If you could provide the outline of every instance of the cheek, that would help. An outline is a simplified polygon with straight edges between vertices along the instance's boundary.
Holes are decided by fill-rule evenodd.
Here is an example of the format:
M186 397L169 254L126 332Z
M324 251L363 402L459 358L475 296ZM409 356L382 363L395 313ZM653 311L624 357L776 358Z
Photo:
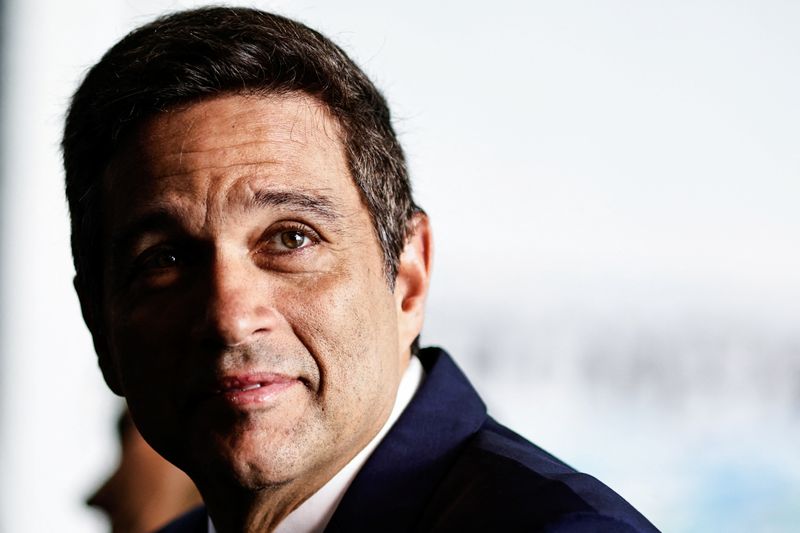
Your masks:
M152 443L166 449L163 428L171 425L169 421L178 417L178 399L183 380L176 381L176 376L185 376L181 371L181 357L188 352L185 343L181 343L183 332L177 329L180 323L169 310L138 309L124 315L118 313L111 324L111 352L119 371L123 392L139 427Z
M360 353L369 346L377 347L393 319L393 299L389 290L382 280L365 280L363 275L319 277L311 285L285 286L278 292L276 300L280 306L279 310L286 318L302 341L311 345L324 344L328 349L337 352L346 347L361 347ZM343 353L342 356L355 355Z
M322 391L325 403L338 404L332 398L339 398L341 403L371 401L378 392L378 384L393 379L396 368L397 328L393 297L384 279L376 275L367 276L363 274L346 277L319 279L312 286L301 289L287 288L280 292L281 312L286 318L299 340L311 354L319 367L322 378ZM330 405L335 409L339 405Z
M112 344L115 348L116 358L121 366L123 381L138 382L145 381L149 382L160 381L163 376L169 375L178 362L175 354L186 350L176 350L176 345L182 337L181 324L187 322L176 319L176 314L167 310L141 309L119 318L113 326Z

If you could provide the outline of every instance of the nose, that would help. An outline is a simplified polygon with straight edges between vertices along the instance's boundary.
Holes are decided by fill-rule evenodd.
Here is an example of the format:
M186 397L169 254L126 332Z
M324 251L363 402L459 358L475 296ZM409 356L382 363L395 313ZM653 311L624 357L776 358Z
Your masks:
M201 326L202 331L201 336L210 341L229 347L233 347L248 343L255 337L273 330L277 321L278 314L271 302L271 292L266 273L255 265L246 257L219 257L214 260L209 273L209 290L204 317Z
M109 516L113 514L114 505L113 505L116 500L115 496L118 476L116 471L112 476L107 479L102 486L95 491L86 501L86 505L103 511Z

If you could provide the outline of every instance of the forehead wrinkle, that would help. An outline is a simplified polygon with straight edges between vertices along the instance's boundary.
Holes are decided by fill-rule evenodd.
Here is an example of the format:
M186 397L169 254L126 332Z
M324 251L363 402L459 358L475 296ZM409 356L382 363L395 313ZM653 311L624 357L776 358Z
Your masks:
M265 136L256 140L245 142L238 142L233 146L223 143L218 146L211 146L189 150L185 149L185 144L189 141L184 140L177 154L179 158L183 155L205 154L204 153L217 151L221 149L243 148L253 146L265 145L271 142L282 142L282 139L272 139Z
M225 170L244 167L257 167L267 165L274 165L282 163L278 160L263 159L258 161L250 163L232 163L228 165L203 165L203 171L210 171ZM161 174L152 177L157 180L164 180L181 177L191 176L192 172L184 170ZM186 152L186 154L197 153L195 152Z

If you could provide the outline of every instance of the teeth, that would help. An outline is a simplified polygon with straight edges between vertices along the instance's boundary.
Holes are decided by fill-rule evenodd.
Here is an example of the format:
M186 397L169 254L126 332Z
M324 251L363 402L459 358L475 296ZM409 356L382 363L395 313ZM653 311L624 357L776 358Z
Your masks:
M240 388L239 390L244 392L245 391L253 390L261 387L261 384L254 384L244 387Z

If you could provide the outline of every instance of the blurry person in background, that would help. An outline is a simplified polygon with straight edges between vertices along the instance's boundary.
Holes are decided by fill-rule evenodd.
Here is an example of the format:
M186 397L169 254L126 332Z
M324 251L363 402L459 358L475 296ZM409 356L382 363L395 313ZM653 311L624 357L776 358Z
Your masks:
M121 454L117 468L96 492L87 500L87 504L104 512L110 521L112 533L150 533L178 516L201 504L202 500L194 484L188 476L163 458L148 445L136 428L126 409L119 418L117 426Z
M63 145L77 291L106 382L113 391L125 397L136 425L153 448L189 475L202 494L205 506L166 527L170 533L184 532L453 531L583 531L652 532L653 526L616 493L590 476L578 472L491 418L477 392L444 349L418 347L430 279L433 243L428 217L414 201L402 149L393 129L388 105L378 89L343 51L323 35L295 21L253 9L225 7L179 12L141 27L120 41L91 69L75 95L67 117Z

